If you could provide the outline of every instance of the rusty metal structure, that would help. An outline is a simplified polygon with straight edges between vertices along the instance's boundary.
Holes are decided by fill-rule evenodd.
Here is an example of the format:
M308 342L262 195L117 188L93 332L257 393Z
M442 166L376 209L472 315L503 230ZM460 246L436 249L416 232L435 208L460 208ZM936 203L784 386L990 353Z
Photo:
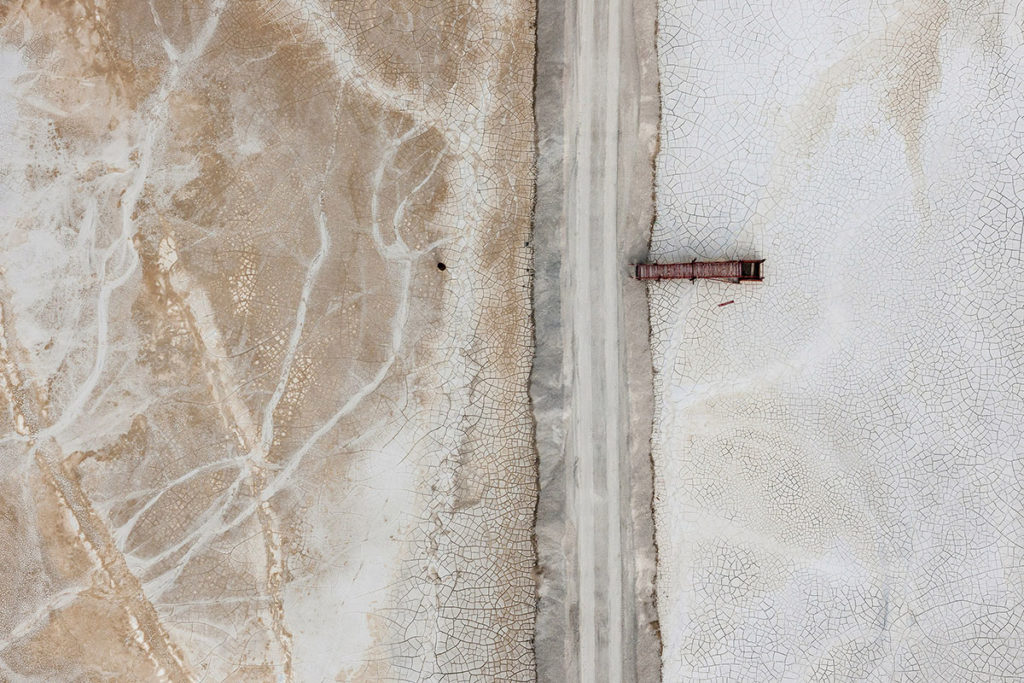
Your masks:
M762 267L764 260L746 260L703 262L694 260L688 263L650 264L635 264L635 277L640 280L683 279L693 281L700 279L718 280L732 283L749 282L759 282L763 280Z

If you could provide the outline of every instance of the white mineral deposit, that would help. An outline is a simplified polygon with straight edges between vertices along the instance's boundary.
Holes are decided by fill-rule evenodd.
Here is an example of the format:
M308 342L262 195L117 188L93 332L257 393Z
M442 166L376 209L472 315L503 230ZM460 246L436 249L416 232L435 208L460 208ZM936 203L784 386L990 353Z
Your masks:
M662 119L652 260L765 257L764 284L661 282L650 287L655 389L654 450L659 609L665 680L991 681L1024 677L1021 472L1024 420L1021 258L1024 209L1024 37L1020 9L1004 3L910 2L698 2L662 0L659 25Z
M1024 313L1024 5L983 0L0 0L0 682L120 682L525 681L603 683L1024 680Z

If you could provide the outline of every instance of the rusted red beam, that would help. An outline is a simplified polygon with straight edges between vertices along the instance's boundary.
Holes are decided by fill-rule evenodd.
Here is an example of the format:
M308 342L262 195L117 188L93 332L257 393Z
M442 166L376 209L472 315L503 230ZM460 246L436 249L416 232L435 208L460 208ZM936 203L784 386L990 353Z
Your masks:
M635 264L635 278L642 280L685 279L691 280L702 279L715 279L735 282L763 280L761 269L762 260L744 260L708 262L694 261L687 263L649 264Z

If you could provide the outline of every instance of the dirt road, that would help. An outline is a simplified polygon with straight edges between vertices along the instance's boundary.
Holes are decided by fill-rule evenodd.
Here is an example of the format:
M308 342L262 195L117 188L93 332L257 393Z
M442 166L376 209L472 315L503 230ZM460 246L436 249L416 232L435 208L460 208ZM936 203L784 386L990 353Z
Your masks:
M538 512L538 542L542 577L537 636L540 680L622 681L649 680L657 673L658 645L653 623L652 585L654 561L650 511L649 429L651 388L645 299L641 285L628 279L628 263L645 254L651 215L652 158L657 130L657 98L654 59L654 2L624 3L619 0L557 4L540 0L537 99L540 152L537 217L535 226L537 358L532 389L537 419L541 472L541 501Z

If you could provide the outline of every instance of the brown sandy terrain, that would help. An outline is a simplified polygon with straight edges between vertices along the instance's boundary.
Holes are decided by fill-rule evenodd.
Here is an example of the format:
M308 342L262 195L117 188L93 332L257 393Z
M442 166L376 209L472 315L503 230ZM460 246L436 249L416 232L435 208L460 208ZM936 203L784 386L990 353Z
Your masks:
M0 218L5 244L0 260L2 400L0 446L0 677L44 679L371 680L426 677L528 679L532 677L534 456L525 389L530 355L528 241L532 185L532 5L515 3L150 2L19 2L0 10L0 152Z

